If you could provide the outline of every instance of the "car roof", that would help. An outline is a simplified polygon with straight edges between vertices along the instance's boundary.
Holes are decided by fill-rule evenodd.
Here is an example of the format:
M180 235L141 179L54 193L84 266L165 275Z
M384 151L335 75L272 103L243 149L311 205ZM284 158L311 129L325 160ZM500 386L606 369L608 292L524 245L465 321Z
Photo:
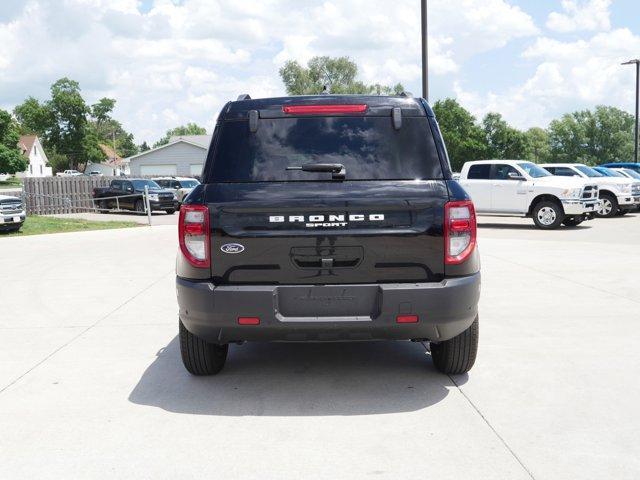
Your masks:
M632 162L610 162L612 163L607 163L599 165L599 166L604 167L614 167L612 166L618 167L622 167L626 168L631 167L636 167L636 168L640 166L640 164L639 164Z
M189 177L155 177L151 179L154 180L179 180L177 181L184 180L196 180L195 178Z
M543 167L545 166L558 167L564 167L583 166L587 166L587 165L580 163L544 163L542 164L538 164Z
M473 164L489 164L500 163L511 164L515 163L530 162L527 160L517 160L495 159L491 159L489 160L478 160L466 162L466 163Z
M397 107L401 108L404 114L414 116L433 116L433 112L429 106L418 98L403 95L395 96L361 95L306 95L302 96L295 96L237 100L227 103L220 115L219 120L225 120L246 118L249 111L256 110L262 113L267 111L273 115L273 119L277 116L284 117L282 107L289 105L320 105L327 104L338 105L359 104L366 103L369 108L367 113L373 115L381 111Z

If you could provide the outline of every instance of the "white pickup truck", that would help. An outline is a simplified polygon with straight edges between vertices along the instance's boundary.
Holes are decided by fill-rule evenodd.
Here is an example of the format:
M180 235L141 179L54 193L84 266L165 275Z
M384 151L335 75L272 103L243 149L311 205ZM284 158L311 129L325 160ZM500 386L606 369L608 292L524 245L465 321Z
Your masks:
M600 207L598 187L595 183L576 178L556 177L532 162L516 160L484 160L467 162L463 166L459 181L470 196L479 214L507 216L519 216L532 218L536 226L542 229L556 229L562 224L566 226L576 226L586 219L590 219Z
M63 172L59 172L55 175L59 177L74 176L80 176L83 174L77 170L69 169Z
M612 217L618 214L623 214L636 208L640 203L640 185L636 185L635 181L631 179L608 176L606 176L594 169L583 164L559 163L552 164L541 164L540 166L557 176L574 177L582 178L598 185L599 189L599 194L602 201L601 207L596 214L601 217Z

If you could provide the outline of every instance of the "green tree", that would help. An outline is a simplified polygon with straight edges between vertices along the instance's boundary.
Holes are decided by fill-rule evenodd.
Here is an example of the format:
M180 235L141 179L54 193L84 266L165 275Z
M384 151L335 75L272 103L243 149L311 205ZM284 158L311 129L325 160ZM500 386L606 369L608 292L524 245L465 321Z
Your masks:
M206 129L194 123L189 123L186 125L181 126L168 130L166 133L159 141L154 144L154 148L164 145L169 143L170 138L176 136L199 135L206 135Z
M464 163L468 161L487 158L488 148L484 132L481 127L476 124L475 117L465 109L454 99L448 98L434 103L433 109L437 119L444 139L451 164L454 171L459 171Z
M280 68L279 73L289 95L316 95L325 92L335 94L376 94L380 95L401 94L405 88L399 83L393 86L387 86L378 84L368 85L356 79L358 72L357 64L347 57L339 57L317 56L308 61L307 67L302 66L296 61L288 61Z
M522 159L526 157L527 143L526 137L524 133L508 125L499 113L489 113L483 118L482 125L485 134L486 142L488 147L487 154L490 158L501 159Z
M14 109L14 113L21 126L21 132L25 134L36 134L41 137L51 165L55 171L71 168L77 168L81 164L104 161L106 157L99 144L112 145L115 136L115 150L121 156L126 157L136 154L138 150L134 142L133 135L125 131L120 122L111 117L116 103L114 99L102 98L89 107L82 96L78 82L63 77L51 86L51 100L41 103L31 96Z
M551 158L556 161L584 163L594 165L607 162L628 161L633 153L633 139L634 117L630 114L614 107L606 106L597 106L594 111L586 110L578 111L564 115L559 119L552 121L549 127L549 137Z
M53 114L47 105L41 103L33 97L28 97L22 104L15 107L14 114L20 126L20 133L24 135L31 134L36 134L44 140L54 121Z
M549 134L545 129L538 127L533 127L528 130L525 133L527 145L525 158L537 163L542 163L548 161L550 158L550 153Z
M18 145L20 134L18 125L8 111L0 109L0 173L13 174L27 170L28 162L22 153Z
M146 141L142 141L144 142L138 146L139 153L140 152L144 152L150 150L150 148Z

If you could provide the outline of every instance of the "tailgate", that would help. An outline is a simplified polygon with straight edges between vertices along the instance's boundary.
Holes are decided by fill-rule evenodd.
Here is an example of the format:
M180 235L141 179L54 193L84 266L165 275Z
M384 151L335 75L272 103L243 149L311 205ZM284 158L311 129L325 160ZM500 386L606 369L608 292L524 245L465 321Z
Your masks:
M210 211L211 239L211 274L215 284L337 284L423 282L440 281L444 276L443 206L449 200L444 180L399 181L228 183L206 185L205 199Z

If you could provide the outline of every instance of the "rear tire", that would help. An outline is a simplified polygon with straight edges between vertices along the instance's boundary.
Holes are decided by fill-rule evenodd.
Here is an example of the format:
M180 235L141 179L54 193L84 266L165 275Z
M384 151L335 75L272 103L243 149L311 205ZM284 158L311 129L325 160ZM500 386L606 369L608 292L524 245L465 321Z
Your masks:
M538 228L549 230L559 228L565 217L562 207L556 202L548 200L542 200L535 205L532 212L533 221Z
M213 375L219 373L225 365L228 351L228 345L218 345L209 343L189 332L180 320L179 323L179 332L181 356L184 366L189 373L198 376Z
M596 216L603 218L610 218L615 216L619 209L619 206L616 197L612 194L607 192L603 192L600 196L602 203L601 209L596 212Z
M565 219L562 223L567 227L575 227L579 225L584 221L582 218L570 217Z
M173 209L167 209L165 212L169 215L173 215L175 212L175 210Z
M140 199L138 200L136 200L134 207L135 211L138 213L145 213L145 209L143 201Z
M479 320L477 316L470 327L452 339L436 343L431 343L431 352L432 360L436 369L445 374L462 374L468 372L473 366L477 356L479 332Z

